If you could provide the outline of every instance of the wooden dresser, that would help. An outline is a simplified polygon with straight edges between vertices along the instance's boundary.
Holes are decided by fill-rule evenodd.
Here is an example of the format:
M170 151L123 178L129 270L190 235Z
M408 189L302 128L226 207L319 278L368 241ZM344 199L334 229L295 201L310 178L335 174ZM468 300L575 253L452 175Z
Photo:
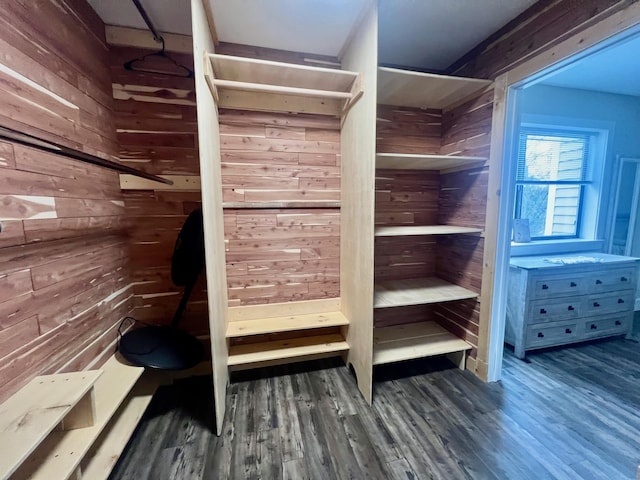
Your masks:
M515 354L518 358L524 358L526 352L535 349L630 333L632 328L638 267L640 259L600 253L587 253L578 255L513 257L510 262L509 285L505 339L506 343L514 346ZM554 263L560 259L565 263Z

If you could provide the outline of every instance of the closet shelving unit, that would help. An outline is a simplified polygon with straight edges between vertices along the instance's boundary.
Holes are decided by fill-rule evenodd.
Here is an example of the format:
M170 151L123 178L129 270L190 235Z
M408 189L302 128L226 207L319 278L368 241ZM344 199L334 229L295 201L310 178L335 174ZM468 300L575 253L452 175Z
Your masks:
M250 110L320 114L343 117L363 94L360 74L354 72L215 54L206 54L204 75L213 98L218 107ZM345 337L349 321L340 309L340 298L334 299L232 307L228 308L228 322L226 330L228 345L227 367L232 370L238 370L340 354L350 349ZM221 208L228 209L340 208L340 201L292 201L288 202L223 202Z
M270 61L216 54L207 54L205 65L205 77L216 103L222 108L251 109L284 112L311 113L343 116L356 103L363 93L359 74L355 72Z
M445 110L492 85L491 81L423 73L380 67L378 71L377 102L381 105ZM447 354L453 357L460 367L464 369L465 353L471 346L433 321L374 328L373 365L383 364L435 355ZM423 278L395 279L375 282L374 308L378 309L414 305L434 304L476 298L480 294L461 286L450 283L437 277L430 276ZM376 157L376 168L402 170L433 170L445 173L478 167L489 159L481 157L440 154L423 154L396 152L377 152ZM431 235L482 235L482 229L458 225L414 225L410 226L380 226L375 229L375 237Z

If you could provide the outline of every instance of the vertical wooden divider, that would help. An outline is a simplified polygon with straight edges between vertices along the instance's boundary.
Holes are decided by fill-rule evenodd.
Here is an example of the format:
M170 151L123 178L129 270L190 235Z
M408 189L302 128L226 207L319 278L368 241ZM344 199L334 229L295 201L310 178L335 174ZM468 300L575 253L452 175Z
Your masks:
M225 411L226 391L228 380L228 348L225 334L228 320L226 268L225 259L222 199L221 166L218 115L217 109L204 76L204 66L205 52L214 54L214 43L209 27L202 0L192 0L192 24L194 48L194 60L197 104L201 181L206 251L206 268L211 348L217 435L221 434Z
M350 349L346 361L355 369L359 388L367 401L371 404L372 396L373 321L374 205L376 130L377 55L378 33L377 5L373 3L370 10L364 17L343 53L342 64L344 69L362 73L364 93L362 98L350 111L344 121L341 138L342 191L341 196L341 242L340 271L342 312L350 321L347 339Z

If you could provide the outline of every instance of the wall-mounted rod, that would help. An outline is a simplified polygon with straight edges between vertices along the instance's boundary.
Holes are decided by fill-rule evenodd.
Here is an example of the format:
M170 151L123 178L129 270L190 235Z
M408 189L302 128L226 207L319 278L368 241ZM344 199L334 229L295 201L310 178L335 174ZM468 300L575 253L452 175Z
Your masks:
M139 0L132 0L147 26L152 33L156 41L164 43L164 39L158 32L154 26L151 20L143 6L141 4Z
M164 178L150 174L116 162L108 160L43 139L6 127L0 126L0 140L5 140L17 143L43 151L63 156L123 173L127 173L133 175L166 184L172 185L173 182Z

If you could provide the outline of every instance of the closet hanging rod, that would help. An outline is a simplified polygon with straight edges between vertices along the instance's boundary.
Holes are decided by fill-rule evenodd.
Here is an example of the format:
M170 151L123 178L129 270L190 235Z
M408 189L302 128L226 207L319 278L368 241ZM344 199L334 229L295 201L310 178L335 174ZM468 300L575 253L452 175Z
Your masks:
M166 184L173 185L173 181L112 161L108 160L77 150L46 140L41 139L32 135L20 132L4 126L0 126L0 140L5 140L17 143L43 151L63 156L123 173L127 173L132 175Z

